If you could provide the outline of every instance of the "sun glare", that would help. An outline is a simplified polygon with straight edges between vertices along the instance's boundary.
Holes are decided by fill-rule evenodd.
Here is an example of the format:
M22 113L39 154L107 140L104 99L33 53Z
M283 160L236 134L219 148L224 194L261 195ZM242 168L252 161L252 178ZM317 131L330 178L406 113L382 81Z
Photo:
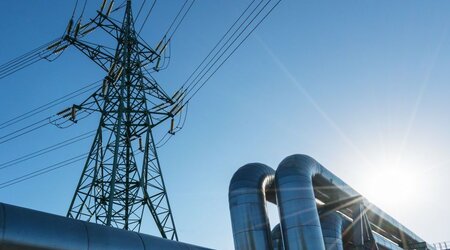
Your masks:
M381 164L372 169L370 174L368 174L367 185L367 198L376 205L389 208L401 206L403 207L408 205L414 197L415 190L417 189L417 177L415 167L410 165L404 166L389 164Z

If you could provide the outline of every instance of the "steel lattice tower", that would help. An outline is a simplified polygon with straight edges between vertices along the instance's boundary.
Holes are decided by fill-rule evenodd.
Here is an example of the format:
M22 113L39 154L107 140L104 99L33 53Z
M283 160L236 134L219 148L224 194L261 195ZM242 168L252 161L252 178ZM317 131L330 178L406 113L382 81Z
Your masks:
M145 210L150 212L162 236L169 239L178 240L177 234L162 174L152 131L154 127L171 118L179 111L180 96L168 96L152 77L144 72L146 65L157 65L160 59L161 43L154 50L140 39L134 28L131 1L127 0L123 20L119 22L107 16L111 10L104 11L104 4L97 16L87 25L75 24L73 30L70 23L62 44L54 45L62 49L70 45L76 47L108 73L101 88L80 105L75 105L70 109L61 112L59 114L75 121L76 113L80 110L100 111L101 117L97 130L67 215L68 217L129 230L139 231ZM101 28L117 40L117 46L114 52L109 52L106 46L83 42L80 38L96 28Z
M146 43L140 36L140 32L144 26L156 2L153 2L143 22L138 19L145 5L143 0L135 18L133 17L131 0L123 0L119 6L114 8L114 0L103 0L100 8L94 17L87 20L82 20L87 1L81 7L81 12L78 16L78 0L64 35L0 66L0 79L12 74L41 60L54 61L69 47L75 47L107 73L101 86L81 103L63 110L45 119L9 134L11 135L31 127L31 129L8 139L9 140L35 130L49 123L53 124L60 128L66 128L96 111L100 116L100 120L77 186L68 211L67 217L119 228L127 230L140 231L144 214L150 213L162 237L178 241L177 234L157 153L157 147L165 144L169 138L183 127L189 101L209 80L281 1L251 1L247 7L188 78L174 94L169 96L152 76L153 73L166 68L171 54L166 49L174 34L194 3L185 1L161 39L154 48ZM34 111L40 112L88 91L101 80L72 93L6 122L8 126L31 116ZM155 129L170 120L170 128L157 144L154 139ZM97 38L112 38L114 43L98 43L91 40ZM88 37L94 31L102 31L107 36ZM83 158L84 154L63 162L67 164ZM40 172L32 177L57 169L44 168L45 172ZM140 23L139 32L135 31L135 23ZM116 13L123 12L123 17L118 18ZM73 142L65 144L57 144L65 146Z

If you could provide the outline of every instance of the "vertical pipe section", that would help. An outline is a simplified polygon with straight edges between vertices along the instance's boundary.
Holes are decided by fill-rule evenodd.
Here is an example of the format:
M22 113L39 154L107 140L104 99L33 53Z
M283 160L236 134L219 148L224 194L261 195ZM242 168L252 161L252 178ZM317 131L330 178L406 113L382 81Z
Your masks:
M280 164L277 170L275 179L277 190L277 198L284 244L286 250L296 249L297 250L324 250L325 246L323 240L321 227L313 189L312 177L321 172L321 166L312 158L308 156L297 154L285 158Z
M361 250L365 248L364 245L364 237L363 230L364 232L363 224L363 220L362 218L363 214L363 210L362 206L359 202L352 205L352 220L353 220L351 229L352 235L352 241L355 249L357 250Z
M272 230L272 235L273 249L276 250L284 250L282 238L282 235L281 228L280 224L277 224Z
M342 217L336 212L331 212L325 214L320 217L321 229L322 229L323 239L325 246L325 250L343 250L342 233Z
M234 241L235 249L238 250L249 249L268 250L272 249L272 243L270 226L265 204L266 200L266 194L270 189L273 183L275 172L272 168L260 163L251 163L240 168L232 177L229 188L229 203Z

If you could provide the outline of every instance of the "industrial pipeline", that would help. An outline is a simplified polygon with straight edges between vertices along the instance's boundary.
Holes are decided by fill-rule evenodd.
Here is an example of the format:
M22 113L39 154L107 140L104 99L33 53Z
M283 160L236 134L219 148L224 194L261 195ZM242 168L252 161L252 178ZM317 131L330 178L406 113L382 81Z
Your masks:
M285 158L279 165L276 171L268 166L260 163L250 163L240 168L232 177L229 188L229 203L235 249L239 250L248 249L324 250L363 249L435 249L393 218L368 201L352 188L312 158L306 155L297 154ZM267 202L277 205L280 221L272 230L267 212Z

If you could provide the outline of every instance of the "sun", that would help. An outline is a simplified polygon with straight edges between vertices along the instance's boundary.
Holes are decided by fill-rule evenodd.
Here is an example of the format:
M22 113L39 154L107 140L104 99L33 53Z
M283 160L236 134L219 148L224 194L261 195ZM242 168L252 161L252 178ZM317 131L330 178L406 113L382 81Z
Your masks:
M415 167L411 165L402 165L385 162L378 164L370 169L366 175L366 183L367 187L366 192L367 192L366 197L373 203L378 206L389 208L395 208L407 206L414 198L415 194L417 194L418 184L418 180L417 171Z

